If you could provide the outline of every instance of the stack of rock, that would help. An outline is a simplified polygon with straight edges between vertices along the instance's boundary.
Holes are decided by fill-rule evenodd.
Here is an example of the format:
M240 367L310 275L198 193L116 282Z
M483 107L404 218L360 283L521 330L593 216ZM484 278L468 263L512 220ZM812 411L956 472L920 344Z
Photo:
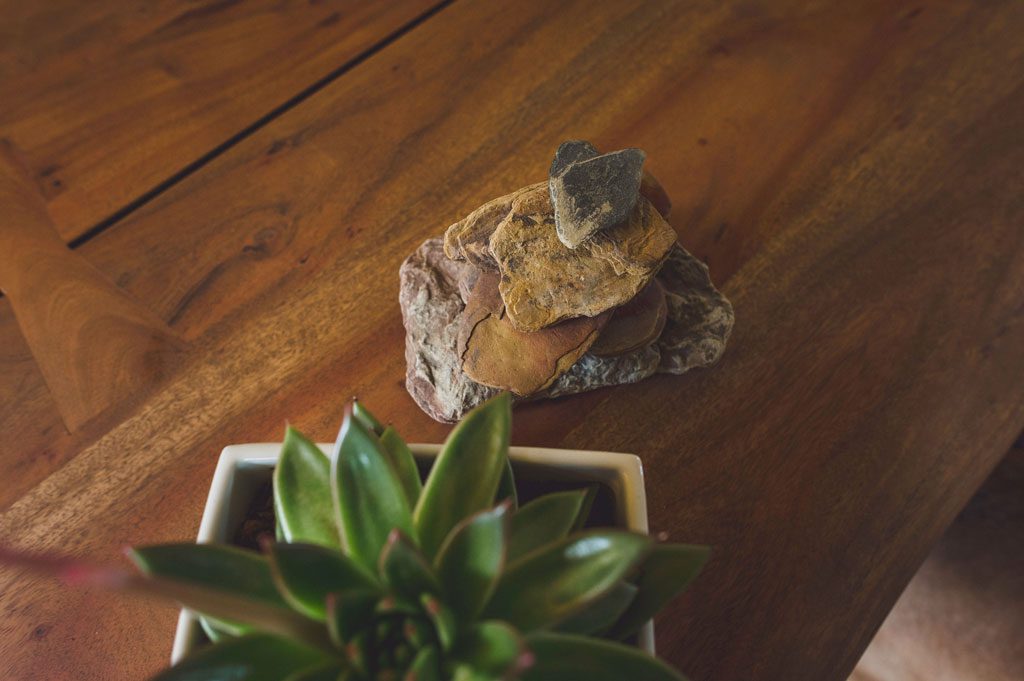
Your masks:
M400 299L406 331L407 389L423 410L438 421L451 422L498 391L509 390L521 399L547 398L638 381L658 372L677 374L714 363L722 354L733 323L732 305L712 286L706 266L676 243L676 234L665 220L671 204L661 185L642 168L645 156L640 149L627 149L602 155L586 141L569 141L558 148L546 182L532 185L487 203L448 229L444 237L428 240L402 264Z

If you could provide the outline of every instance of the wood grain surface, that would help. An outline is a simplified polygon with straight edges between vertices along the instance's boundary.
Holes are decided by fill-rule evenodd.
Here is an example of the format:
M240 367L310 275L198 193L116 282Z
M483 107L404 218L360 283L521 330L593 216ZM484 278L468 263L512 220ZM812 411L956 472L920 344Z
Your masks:
M1019 681L1024 664L1024 524L1024 438L1020 440L996 468L932 550L880 628L848 681Z
M210 151L427 11L441 0L275 2L271 1L110 0L25 2L21 0L0 0L0 137L6 137L25 153L60 234L69 242L168 179Z
M169 370L183 345L163 320L133 299L86 260L63 243L48 216L45 201L36 188L28 169L9 144L0 143L0 203L4 208L3 225L0 229L0 249L6 256L0 260L0 287L8 296L22 334L69 430L75 430L119 401L158 382Z
M448 431L419 412L404 391L403 333L397 303L397 267L407 253L485 200L542 178L555 146L564 138L587 137L603 148L639 145L674 200L673 222L685 246L705 259L737 310L735 333L720 365L709 370L517 409L514 443L634 451L645 461L652 528L715 546L714 558L697 584L658 623L659 652L697 679L843 679L928 550L1024 426L1019 387L1024 368L1024 150L1019 113L1024 105L1024 8L1017 3L705 3L469 2L457 1L75 251L170 326L187 347L157 387L118 402L71 433L52 425L59 413L17 340L0 357L0 424L5 434L0 473L17 487L0 518L0 536L19 546L115 558L120 545L193 537L218 451L228 443L279 439L285 418L316 438L331 439L347 397L356 393L414 441L439 441ZM94 592L72 592L24 574L0 573L0 655L11 677L138 679L164 663L175 612ZM9 339L14 327L0 306L0 334Z

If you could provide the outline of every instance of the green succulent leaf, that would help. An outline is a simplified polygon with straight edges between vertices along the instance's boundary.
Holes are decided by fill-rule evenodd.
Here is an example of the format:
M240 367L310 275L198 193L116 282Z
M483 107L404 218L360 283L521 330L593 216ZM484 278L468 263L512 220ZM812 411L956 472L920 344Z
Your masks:
M350 666L357 672L356 678L366 678L370 662L370 653L371 643L370 638L371 632L365 629L359 631L349 642L345 647L344 652L346 659Z
M498 621L484 621L473 626L461 635L452 653L452 657L458 662L477 673L489 678L515 677L527 664L529 659L523 639L519 632L506 623Z
M379 436L384 432L385 428L383 424L357 399L352 399L351 414L363 424L367 430Z
M331 472L333 504L337 515L344 547L348 555L369 570L375 570L378 558L390 532L395 528L414 536L412 518L408 502L377 437L363 425L362 421L348 413L345 419L331 457Z
M340 547L340 539L335 520L331 498L329 458L315 444L289 425L273 477L273 489L275 516L277 520L277 534L287 542L308 542L333 547Z
M650 547L650 539L646 536L628 532L608 530L579 533L535 551L508 566L484 612L485 618L505 620L525 633L554 625L568 618L623 579L641 560Z
M269 565L264 557L254 552L227 546L196 544L171 544L137 548L130 551L129 556L146 576L135 578L106 578L108 582L121 584L123 588L160 596L177 601L186 607L208 617L218 628L237 636L255 630L308 640L319 644L327 644L326 637L315 623L293 611L275 588Z
M436 577L431 566L423 554L408 537L396 530L390 534L380 557L380 574L383 581L393 593L408 603L418 603L422 594L438 594L440 590Z
M492 593L505 562L505 541L508 531L510 505L507 501L494 508L470 516L452 530L441 549L435 562L437 573L446 602L460 620L472 621L482 610Z
M425 594L420 599L423 610L433 625L442 649L446 651L450 650L455 641L457 634L457 622L453 613L437 597Z
M451 678L451 681L501 681L501 677L497 677L485 674L467 665L457 665Z
M440 664L440 656L438 650L434 647L426 647L421 649L411 663L407 672L402 681L441 681Z
M422 614L422 608L418 602L411 603L404 599L400 599L392 595L388 595L381 599L375 609L376 614L385 615L415 616Z
M233 681L283 681L297 670L323 665L332 661L325 653L292 640L268 634L250 634L237 638L224 641L199 650L176 665L157 675L153 681L211 681L229 679Z
M392 467L406 495L410 508L414 508L422 489L422 484L413 453L406 443L392 426L388 426L380 436L380 441Z
M585 488L585 496L582 503L571 531L574 532L581 531L585 527L590 515L599 491L600 486L596 484L592 484Z
M554 626L559 631L584 635L598 635L610 629L630 606L637 594L639 588L627 582L619 582L606 592L593 600L567 619Z
M328 631L331 641L337 649L344 649L349 641L371 621L379 596L376 591L355 589L336 593L329 594L326 599L326 619Z
M278 504L275 499L274 506L274 516L275 520L274 527L274 539L278 542L283 542L287 541L287 537L285 536L284 527L278 509ZM333 509L331 509L331 517L333 520Z
M269 544L266 549L274 582L283 598L296 610L319 621L325 621L327 613L327 595L336 592L361 591L374 591L379 589L376 579L351 559L336 550L312 544L297 544Z
M564 681L568 679L586 679L590 681L621 681L625 679L640 681L686 681L683 676L656 658L632 646L570 634L543 632L536 632L527 636L526 643L534 656L534 664L522 674L523 681Z
M638 592L629 609L624 612L609 633L612 638L623 639L632 635L670 601L682 592L700 572L710 555L710 548L706 546L679 544L655 544L641 564L638 577L634 580L638 588Z
M463 519L492 505L507 460L511 414L511 400L509 394L502 393L470 411L451 433L434 464L418 502L414 516L421 547L428 558L434 559L448 533Z
M405 638L416 650L429 645L434 642L433 629L426 618L407 618L404 623L404 634Z
M507 500L510 501L511 508L515 510L519 508L518 496L513 469L510 458L506 457L504 467L500 480L494 503L501 503Z
M286 677L285 681L338 681L340 675L346 671L346 666L338 663L332 663L324 665L319 665L297 671Z
M523 506L512 516L509 533L508 550L509 561L514 561L541 547L561 539L568 535L575 523L587 495L587 489L548 494L533 500Z
M253 551L224 545L181 543L147 546L130 549L128 555L140 570L145 574L203 586L284 608L289 606L276 589L269 564L265 557Z
M213 642L217 642L232 637L236 636L240 633L238 624L226 623L211 617L204 615L199 615L198 618L199 625L207 637Z

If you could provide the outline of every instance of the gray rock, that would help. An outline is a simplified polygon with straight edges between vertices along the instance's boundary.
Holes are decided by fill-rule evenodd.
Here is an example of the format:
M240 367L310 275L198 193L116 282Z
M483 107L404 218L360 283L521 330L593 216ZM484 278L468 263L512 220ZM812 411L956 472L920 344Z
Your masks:
M629 353L613 357L601 357L589 353L584 355L571 369L560 377L545 391L535 396L537 398L551 398L579 393L599 388L638 382L656 373L662 356L656 343L648 346Z
M400 299L406 331L407 388L414 399L426 413L438 421L455 422L470 409L495 394L496 390L475 383L462 372L456 347L460 315L464 309L466 284L476 276L476 268L468 262L452 260L444 256L440 238L427 241L403 263L400 275L401 284ZM657 373L681 374L692 368L707 366L716 362L724 351L734 320L732 305L711 283L706 266L676 244L657 276L665 290L668 302L668 317L664 331L657 341L632 353L604 358L587 354L548 388L530 399L549 398L573 394L604 387L636 382Z
M676 244L658 276L666 292L668 311L666 326L657 342L662 356L658 371L662 373L681 374L692 368L713 365L723 354L734 323L734 313L731 304L712 284L707 266Z
M589 142L582 140L571 140L562 143L556 151L554 159L549 169L549 177L561 175L564 170L570 165L582 161L591 159L600 155L597 149Z
M563 143L552 164L552 169L559 172L549 176L549 188L558 237L566 247L575 248L586 241L596 233L624 223L632 211L639 195L645 153L641 149L630 148L590 158L584 158L594 148L585 142L571 142L567 148Z

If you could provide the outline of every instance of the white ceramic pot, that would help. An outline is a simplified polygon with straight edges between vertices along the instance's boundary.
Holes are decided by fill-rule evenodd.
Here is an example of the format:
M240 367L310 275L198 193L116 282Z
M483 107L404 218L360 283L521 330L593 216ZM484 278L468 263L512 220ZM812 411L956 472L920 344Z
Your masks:
M517 479L566 483L602 483L610 489L614 498L615 525L645 534L648 530L646 502L642 465L638 457L630 454L524 447L510 447L510 456ZM281 447L280 443L255 443L229 446L222 451L212 482L197 538L197 543L228 543L240 525L257 490L270 479ZM171 655L172 664L186 656L202 638L202 631L195 616L189 610L181 610ZM437 456L440 445L415 445L410 445L417 460L429 461ZM654 637L653 624L649 623L640 631L638 645L654 654ZM333 444L319 444L323 451L330 452Z

